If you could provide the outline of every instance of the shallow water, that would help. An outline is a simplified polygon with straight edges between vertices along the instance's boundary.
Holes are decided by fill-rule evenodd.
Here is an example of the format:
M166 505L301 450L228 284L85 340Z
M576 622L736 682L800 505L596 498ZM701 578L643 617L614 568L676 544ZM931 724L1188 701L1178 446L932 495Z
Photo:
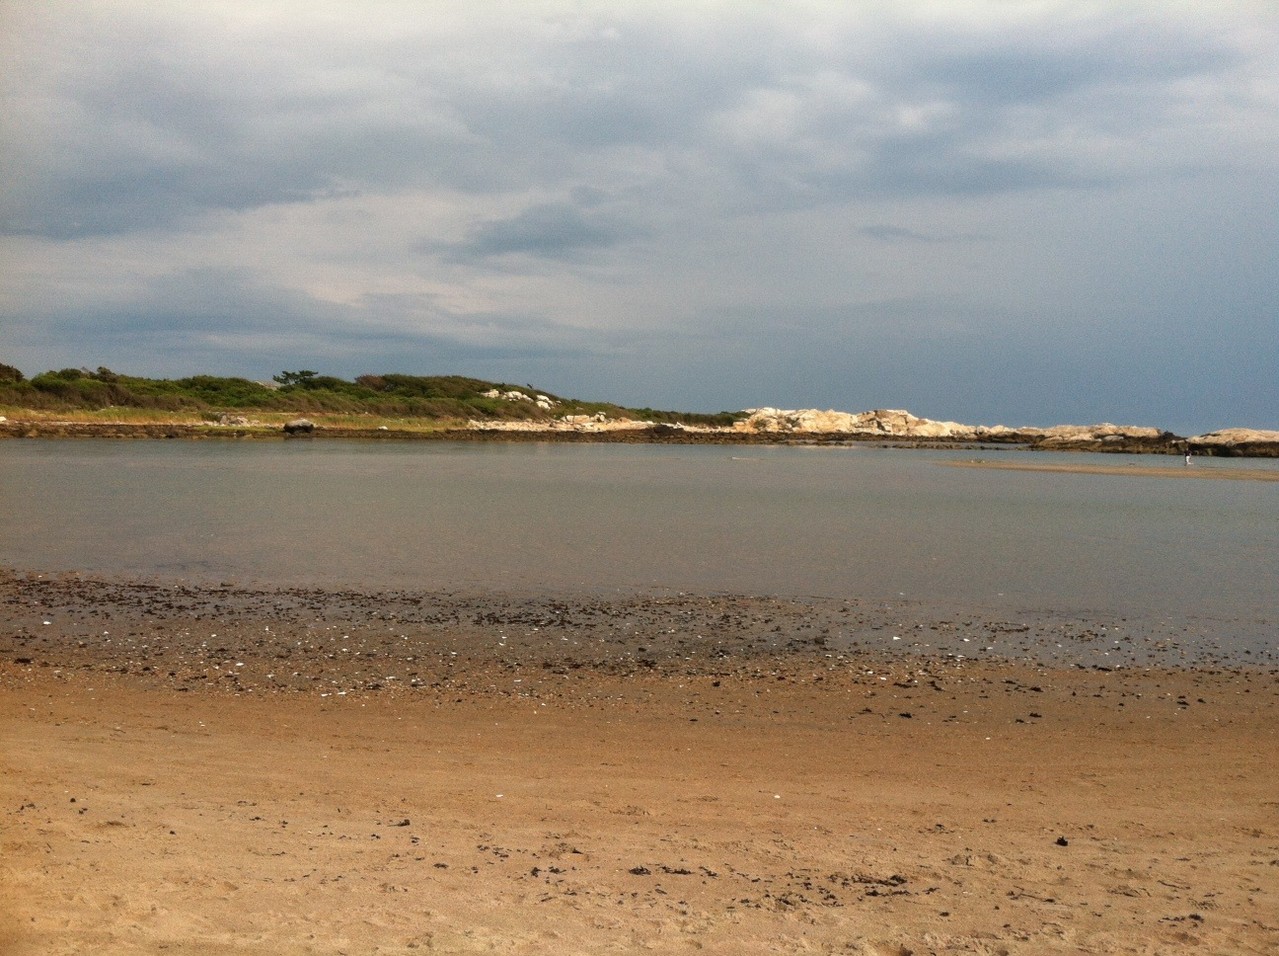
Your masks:
M1256 640L1274 637L1279 576L1279 483L946 468L940 463L978 453L896 450L859 446L837 448L321 441L247 442L28 440L0 442L0 488L6 512L0 538L0 564L14 568L294 585L592 593L664 590L959 603L986 608L1168 619L1218 619ZM1168 466L1169 458L979 452L1030 461ZM1279 467L1279 463L1201 460L1196 468Z

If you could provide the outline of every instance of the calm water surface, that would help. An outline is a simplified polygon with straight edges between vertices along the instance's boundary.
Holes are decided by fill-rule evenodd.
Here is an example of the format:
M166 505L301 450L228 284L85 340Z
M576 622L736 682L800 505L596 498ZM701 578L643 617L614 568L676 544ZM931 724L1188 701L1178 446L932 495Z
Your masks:
M6 512L0 534L0 562L7 567L274 584L591 592L661 589L782 595L944 601L1069 613L1220 617L1262 631L1275 625L1279 574L1279 484L946 468L941 461L974 457L974 452L895 451L875 448L723 447L469 443L30 441L0 442L0 488ZM1051 456L1009 451L979 453L1000 459L1118 463L1114 456ZM1279 467L1277 462L1202 460L1196 468ZM1158 468L1177 459L1124 457L1123 464Z

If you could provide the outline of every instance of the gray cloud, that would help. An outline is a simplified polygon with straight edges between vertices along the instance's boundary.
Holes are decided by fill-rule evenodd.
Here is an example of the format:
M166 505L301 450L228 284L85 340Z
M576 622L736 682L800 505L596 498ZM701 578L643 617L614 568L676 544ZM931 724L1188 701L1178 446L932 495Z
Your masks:
M293 347L335 373L368 371L380 359L446 357L477 373L523 360L561 378L545 388L666 389L672 404L733 405L714 396L754 388L752 403L779 401L792 381L837 398L836 384L861 377L875 388L945 389L986 417L964 376L993 377L976 359L948 385L942 356L1015 351L1021 367L1042 368L1033 343L1056 349L1101 327L1110 346L1103 400L1117 402L1127 386L1183 414L1144 360L1204 369L1197 406L1207 407L1209 352L1278 336L1257 304L1275 301L1275 270L1255 250L1276 247L1274 216L1279 184L1272 143L1279 134L1279 16L1246 2L1182 9L1151 0L1112 8L1014 4L745 6L728 16L715 6L530 3L509 9L380 0L370 8L234 3L174 7L129 0L0 5L4 135L0 137L0 349L52 367L104 359L62 360L69 342L151 362L238 368L275 363ZM852 343L915 373L886 377L837 355ZM1005 403L1028 402L1042 376L1007 374ZM1061 358L1064 381L1093 368L1094 360ZM1054 400L1086 404L1064 387ZM1246 360L1237 374L1260 385Z
M991 155L1028 109L1037 111L1041 136L1060 137L1064 128L1109 121L1114 105L1080 104L1081 94L1145 98L1152 88L1227 67L1241 55L1157 25L1051 36L1028 44L1026 34L987 49L958 31L926 30L900 50L898 33L883 23L869 45L851 29L819 51L782 31L760 40L742 29L693 41L657 19L628 23L616 34L602 26L571 42L517 33L471 44L464 59L424 24L395 39L332 36L311 53L280 24L223 51L235 38L202 33L211 25L199 19L153 22L149 6L93 4L86 24L69 23L75 11L53 4L52 23L75 36L100 28L112 42L80 45L77 58L25 63L35 76L10 82L19 118L8 150L28 185L10 194L7 229L59 237L169 226L207 210L244 210L267 204L306 202L342 189L381 190L417 185L479 190L561 186L602 174L636 175L617 154L633 148L673 159L691 155L721 179L726 190L788 194L793 202L837 201L856 193L989 192L1096 181L1103 171L1065 140L1047 156ZM734 122L761 126L732 142L714 131ZM678 167L657 174L679 191Z
M325 302L288 288L263 284L246 270L196 269L159 277L122 302L87 305L70 313L60 312L33 318L14 318L12 324L36 350L62 348L74 341L74 351L59 367L104 365L132 373L162 376L193 374L231 366L262 379L285 367L315 367L350 378L369 371L399 371L446 374L458 370L448 363L517 365L521 362L544 362L557 357L583 361L604 343L577 340L535 313L455 312L433 296L369 294L353 307Z
M862 227L858 230L861 234L877 240L890 242L901 241L911 241L926 242L935 241L935 237L912 229L883 224L873 224Z
M882 242L889 243L909 242L918 243L965 242L991 241L992 237L988 234L974 233L954 233L938 231L925 231L882 223L873 223L857 228L857 234Z
M546 203L532 206L509 218L478 223L464 242L447 252L448 257L456 261L518 255L560 260L578 260L594 252L604 250L640 233L635 227L613 221L606 215L597 215L568 203Z

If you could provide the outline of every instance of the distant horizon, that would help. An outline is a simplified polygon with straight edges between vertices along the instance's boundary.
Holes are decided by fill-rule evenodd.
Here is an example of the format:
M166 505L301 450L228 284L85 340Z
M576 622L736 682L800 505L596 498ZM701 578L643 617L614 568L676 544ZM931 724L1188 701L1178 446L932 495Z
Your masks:
M1234 428L1279 432L1279 427L1225 424L1203 429L1182 431L1154 421L1120 421L1113 418L1101 418L1089 421L971 421L952 416L923 414L910 406L878 404L861 407L840 407L832 405L755 403L735 408L688 408L666 403L649 401L623 402L608 396L581 395L515 378L495 378L458 372L441 372L423 373L386 370L362 371L353 375L336 375L324 369L308 369L323 377L332 377L351 382L364 375L386 375L397 374L416 377L458 377L474 379L495 385L503 384L530 389L571 401L608 404L632 410L647 409L658 411L693 414L744 414L763 409L776 409L780 411L831 411L855 414L877 411L904 411L918 418L976 427L1008 427L1014 429L1043 429L1061 426L1087 426L1108 424L1123 427L1152 427L1187 438ZM262 377L199 371L182 374L138 374L126 369L98 365L65 365L33 372L19 369L28 380L36 376L72 368L91 374L102 368L125 377L165 380L177 380L207 375L216 378L240 378L271 388L283 387L273 378L287 370L281 369ZM0 357L0 363L18 367Z
M672 407L901 408L930 419L982 423L1153 423L1183 435L1231 427L1279 429L1279 5L1239 1L1142 0L1098 5L999 1L763 4L621 4L590 0L530 0L513 6L374 0L368 5L226 2L175 6L135 0L47 0L0 6L5 126L0 158L0 351L21 368L77 367L84 356L146 376L226 372L259 381L282 368L316 368L346 379L378 367L552 384L566 394Z

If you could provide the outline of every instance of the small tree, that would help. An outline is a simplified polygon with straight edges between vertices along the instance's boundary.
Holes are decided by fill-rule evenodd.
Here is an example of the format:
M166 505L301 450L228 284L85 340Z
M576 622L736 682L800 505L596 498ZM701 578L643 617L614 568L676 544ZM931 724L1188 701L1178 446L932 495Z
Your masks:
M285 387L299 386L305 388L315 379L318 373L313 370L300 370L295 372L283 371L278 375L272 377L274 381Z

